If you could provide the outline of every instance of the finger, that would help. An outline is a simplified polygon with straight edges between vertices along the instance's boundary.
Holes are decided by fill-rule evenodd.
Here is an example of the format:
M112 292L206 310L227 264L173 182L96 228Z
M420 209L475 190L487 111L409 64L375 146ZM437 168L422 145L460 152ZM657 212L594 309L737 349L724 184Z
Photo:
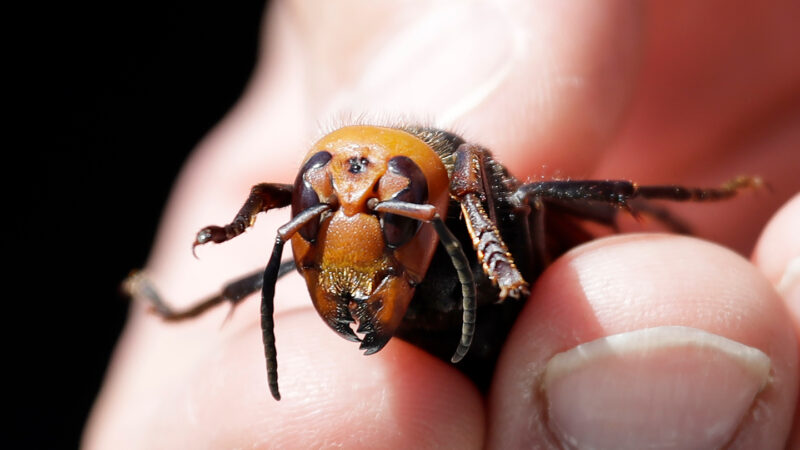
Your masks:
M480 395L467 379L446 364L399 340L392 340L383 351L368 357L361 355L356 346L333 335L311 310L296 310L276 316L276 325L281 401L272 400L267 387L260 328L255 323L229 335L197 358L194 364L176 372L165 371L158 367L148 367L151 372L161 372L162 378L150 391L138 393L138 401L121 402L128 414L109 414L107 423L90 429L89 447L102 448L119 447L107 439L124 437L126 446L133 448L233 448L253 447L288 448L356 447L417 448L478 448L483 441L484 420Z
M764 273L771 282L785 295L793 293L797 295L796 289L800 286L800 266L800 233L796 230L800 230L800 194L796 194L775 214L762 233L753 255L753 261ZM789 295L789 305L794 308L800 308L800 299ZM800 316L800 310L796 315Z
M302 29L301 49L305 50L313 95L307 101L317 117L339 119L349 114L367 121L387 122L387 118L421 122L454 130L501 153L509 164L524 164L540 175L543 161L553 168L569 174L586 174L625 113L639 65L643 9L635 2L586 3L556 2L543 7L536 3L515 0L502 2L441 2L410 9L408 3L379 2L359 5L359 15L339 7L291 8L289 23L297 23Z
M763 232L756 247L753 257L754 262L774 285L782 296L788 307L791 317L794 321L796 329L800 331L800 235L797 231L800 227L800 194L796 194L781 210L776 213ZM792 434L788 448L800 448L800 411L796 411Z
M657 235L635 235L605 239L577 248L555 263L540 279L531 298L515 326L499 362L489 399L489 444L499 448L527 447L565 442L567 446L613 448L669 447L674 448L713 448L728 445L737 448L774 448L782 446L789 430L797 389L797 341L781 300L756 268L729 250L692 238Z

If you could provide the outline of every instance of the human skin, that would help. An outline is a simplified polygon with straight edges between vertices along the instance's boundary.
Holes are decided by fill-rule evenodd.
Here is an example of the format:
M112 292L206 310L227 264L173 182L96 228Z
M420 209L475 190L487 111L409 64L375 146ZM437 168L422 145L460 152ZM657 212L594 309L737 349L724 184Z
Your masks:
M85 448L382 447L554 447L571 435L582 446L595 436L549 410L559 401L544 388L543 374L552 356L610 335L678 325L724 338L768 357L770 375L762 387L741 361L722 358L705 366L699 361L681 373L681 386L713 410L715 400L757 384L757 392L718 441L706 441L702 431L718 425L702 414L674 422L674 405L661 389L646 389L667 364L697 359L697 346L681 345L654 358L635 353L616 367L640 367L646 391L654 400L642 414L656 426L634 428L622 422L614 448L664 438L631 435L669 426L684 444L715 442L733 448L781 448L797 436L797 325L800 314L800 235L800 150L800 59L795 57L800 4L792 1L754 2L502 2L306 2L276 1L268 10L261 58L243 99L193 153L177 183L145 270L174 305L186 305L218 289L223 282L266 264L277 227L289 219L283 210L260 216L254 229L223 245L198 248L200 262L191 257L190 242L200 227L229 222L255 182L291 183L307 147L326 129L363 114L379 122L415 119L449 128L487 147L522 180L549 177L632 179L641 183L715 186L741 173L760 175L770 187L722 203L670 205L671 210L689 222L699 239L647 233L601 239L568 252L539 278L503 350L490 391L485 397L455 368L396 338L375 355L364 358L353 344L336 337L314 313L300 276L291 274L277 284L275 321L282 401L274 402L267 389L256 297L242 303L227 322L225 306L181 324L166 324L136 301L83 438ZM604 392L637 414L639 406L625 404L625 385L610 383ZM600 364L597 379L624 377L628 372ZM582 414L594 403L577 397L565 405Z

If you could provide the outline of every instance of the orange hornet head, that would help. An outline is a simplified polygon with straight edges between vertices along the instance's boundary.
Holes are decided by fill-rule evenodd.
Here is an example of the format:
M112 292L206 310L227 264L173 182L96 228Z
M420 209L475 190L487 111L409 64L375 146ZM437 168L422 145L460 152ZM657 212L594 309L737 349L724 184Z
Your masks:
M375 353L387 343L402 320L414 292L414 286L422 280L436 248L437 236L431 226L410 218L388 213L378 213L368 208L368 201L394 200L435 206L440 215L445 216L449 199L447 170L436 153L423 141L402 130L370 126L354 126L343 128L325 136L309 152L295 181L292 204L292 216L316 205L329 204L331 209L299 230L291 239L297 269L305 278L312 301L319 314L331 328L348 340L359 341L366 354ZM351 326L355 321L358 325L355 333Z

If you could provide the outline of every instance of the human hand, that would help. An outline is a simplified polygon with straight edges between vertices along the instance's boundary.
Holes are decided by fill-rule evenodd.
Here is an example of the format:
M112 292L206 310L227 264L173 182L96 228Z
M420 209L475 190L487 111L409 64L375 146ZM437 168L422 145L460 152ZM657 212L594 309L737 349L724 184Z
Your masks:
M768 181L772 191L745 194L725 203L670 206L702 236L749 254L755 243L752 264L722 247L692 238L657 235L620 236L579 247L554 263L538 281L508 341L486 399L453 367L395 338L378 354L364 358L352 344L336 337L313 312L300 276L290 275L277 285L275 322L283 401L274 402L267 390L256 300L245 301L223 327L225 307L190 322L165 325L136 302L86 434L87 447L230 447L413 446L481 447L548 446L568 434L585 445L598 438L580 415L619 419L612 436L626 441L604 444L614 448L657 442L670 430L677 445L779 448L792 432L797 394L797 318L800 313L800 281L784 274L800 253L800 198L794 197L757 240L769 216L798 189L799 142L796 99L800 68L791 43L799 41L789 2L771 7L745 3L734 8L727 2L671 4L533 4L522 2L419 5L351 2L334 5L279 2L272 6L263 58L242 101L192 156L173 194L147 270L172 302L186 304L218 289L226 281L265 264L277 226L289 220L285 211L260 216L256 229L222 246L200 249L200 263L190 256L191 239L200 227L230 219L253 183L263 181L290 182L322 119L346 114L430 119L486 146L520 178L558 175L576 178L624 178L640 182L714 186L738 174L756 174ZM703 353L685 344L674 351L624 355L615 364L590 368L588 384L619 403L598 403L602 396L553 396L542 390L544 370L552 356L606 336L667 325L691 327L742 344L734 351ZM756 348L769 358L770 376L762 391L758 374L740 349ZM679 380L657 377L677 361L685 363ZM750 388L755 399L743 405L729 400ZM623 394L632 391L651 400L640 406ZM686 392L693 405L679 403L676 392ZM634 368L638 390L629 389ZM704 433L716 424L718 434Z

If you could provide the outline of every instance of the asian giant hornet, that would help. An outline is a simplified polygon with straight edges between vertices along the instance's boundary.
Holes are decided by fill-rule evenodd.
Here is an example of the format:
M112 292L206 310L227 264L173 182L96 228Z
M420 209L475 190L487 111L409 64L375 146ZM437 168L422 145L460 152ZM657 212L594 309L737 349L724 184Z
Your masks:
M255 185L234 220L225 226L208 226L199 231L192 246L229 241L253 226L258 213L291 205L292 220L280 227L267 268L226 284L221 293L178 312L167 305L141 273L132 275L126 285L131 295L148 299L157 314L170 321L191 318L224 301L235 305L254 291L262 290L261 324L270 393L279 401L276 348L273 327L273 303L276 279L295 268L305 279L313 305L326 324L345 339L358 342L366 355L378 352L395 335L452 362L480 385L487 385L500 349L528 293L529 283L535 280L551 259L594 237L581 227L581 221L595 222L614 228L618 210L650 214L679 232L685 229L664 210L645 201L651 199L704 201L731 198L739 189L760 185L758 177L740 177L714 190L671 186L641 186L629 181L589 180L540 181L522 184L483 147L467 142L456 134L429 127L346 126L320 139L306 155L293 185L265 183ZM295 260L281 263L283 247L290 239Z

